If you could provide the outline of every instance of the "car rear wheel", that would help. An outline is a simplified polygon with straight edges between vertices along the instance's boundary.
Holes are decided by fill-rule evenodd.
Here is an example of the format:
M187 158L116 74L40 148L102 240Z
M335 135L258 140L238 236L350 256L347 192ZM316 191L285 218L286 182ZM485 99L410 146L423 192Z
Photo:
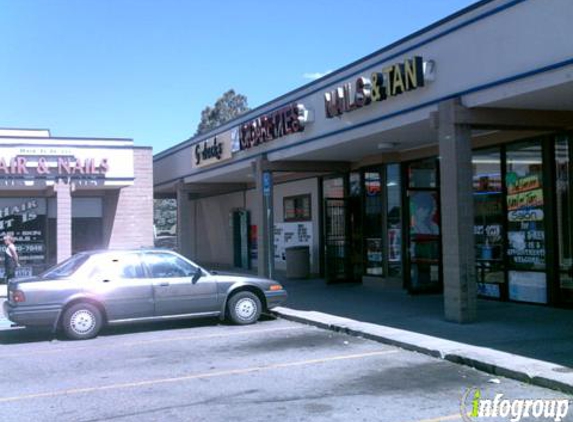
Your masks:
M227 309L227 314L230 320L236 324L243 325L255 323L260 317L262 310L262 305L260 299L254 293L247 291L242 291L237 293L236 293L229 299Z
M76 340L81 340L93 338L98 334L102 326L103 320L100 310L95 306L89 303L79 303L74 305L73 305L64 312L63 319L63 330L68 338Z

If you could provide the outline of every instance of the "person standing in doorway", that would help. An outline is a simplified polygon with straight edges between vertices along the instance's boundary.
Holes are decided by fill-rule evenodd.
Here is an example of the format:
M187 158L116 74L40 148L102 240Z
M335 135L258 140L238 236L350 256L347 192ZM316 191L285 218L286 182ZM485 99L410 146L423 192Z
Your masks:
M4 280L7 285L15 276L16 268L20 266L18 254L16 248L13 237L9 235L4 235L4 243L6 247L4 256L5 272L5 276Z

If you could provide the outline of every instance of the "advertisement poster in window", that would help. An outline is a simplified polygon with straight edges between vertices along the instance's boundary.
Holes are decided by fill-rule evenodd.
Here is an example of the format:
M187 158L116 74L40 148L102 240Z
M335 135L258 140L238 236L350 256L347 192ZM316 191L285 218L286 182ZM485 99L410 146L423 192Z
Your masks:
M14 238L21 265L16 272L16 277L27 277L42 270L45 262L46 199L40 198L36 199L22 198L2 198L0 201L0 235L3 236L7 234L12 235ZM0 246L0 271L1 277L4 277L4 258L5 246L2 242Z
M437 194L433 192L419 191L410 193L410 231L412 236L425 235L439 235L440 231L438 221L439 223L439 218L437 204Z
M408 194L409 200L410 222L410 246L409 248L411 265L411 288L418 291L429 290L435 290L439 288L440 274L439 266L440 252L440 234L438 204L438 196L437 192L420 191L410 191Z
M367 259L366 266L366 273L372 275L383 275L383 261L382 242L382 238L366 238L366 255Z
M544 200L540 174L535 173L522 175L512 172L506 175L508 197L507 195L508 225L508 249L507 253L511 267L520 270L545 269L545 245L544 214L543 210Z
M515 168L506 175L507 196L508 246L507 254L509 261L510 268L514 270L509 272L509 294L511 300L541 303L547 303L547 290L546 275L541 272L534 272L530 270L544 271L546 267L546 257L544 216L544 198L541 168L541 160L536 157L535 163L529 164L516 163Z

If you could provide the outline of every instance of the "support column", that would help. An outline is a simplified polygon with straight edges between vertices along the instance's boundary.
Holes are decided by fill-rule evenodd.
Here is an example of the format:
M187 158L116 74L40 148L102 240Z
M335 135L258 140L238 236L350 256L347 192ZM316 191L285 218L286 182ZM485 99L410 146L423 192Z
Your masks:
M64 183L61 179L54 185L54 189L56 196L56 223L57 245L57 263L64 261L72 255L72 199L71 194L74 189L74 184Z
M190 259L196 259L195 242L194 224L196 216L194 203L189 198L189 194L188 190L185 190L185 185L182 183L177 186L177 239L179 252L184 256Z
M461 107L458 100L449 100L438 104L438 127L440 162L442 229L442 249L443 261L445 318L450 321L461 323L476 321L477 292L475 275L474 222L473 183L471 137L470 125L461 125L456 123L456 108Z
M263 171L263 164L267 157L259 157L254 166L255 167L254 174L256 182L256 206L258 210L257 233L258 257L258 275L262 277L272 278L274 274L274 251L273 192L273 183L272 172L267 171Z

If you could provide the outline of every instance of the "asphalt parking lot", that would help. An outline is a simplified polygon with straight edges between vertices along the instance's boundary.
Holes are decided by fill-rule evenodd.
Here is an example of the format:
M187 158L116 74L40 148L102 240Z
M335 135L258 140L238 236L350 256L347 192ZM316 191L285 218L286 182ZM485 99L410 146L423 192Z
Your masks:
M564 398L564 394L504 379L492 380L492 376L469 368L363 339L282 320L265 319L257 324L244 327L221 324L218 320L184 321L108 329L96 339L77 342L53 338L49 333L25 330L0 330L0 347L3 363L0 369L0 421L91 421L362 421L411 422L461 421L460 405L462 396L469 387L480 387L483 396L502 393L509 398ZM573 409L565 420L573 420Z

